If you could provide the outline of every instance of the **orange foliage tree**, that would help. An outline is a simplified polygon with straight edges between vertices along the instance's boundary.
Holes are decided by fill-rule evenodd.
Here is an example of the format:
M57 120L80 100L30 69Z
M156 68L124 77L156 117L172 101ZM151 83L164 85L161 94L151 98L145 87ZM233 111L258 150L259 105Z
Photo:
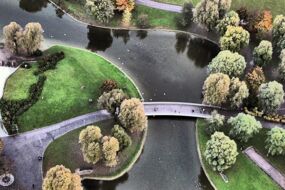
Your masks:
M273 19L272 15L270 11L265 10L264 12L263 10L262 19L255 25L257 26L255 26L258 31L263 32L267 32L271 30L272 28Z
M120 11L125 11L127 8L130 12L134 9L135 5L134 0L116 0L116 8Z

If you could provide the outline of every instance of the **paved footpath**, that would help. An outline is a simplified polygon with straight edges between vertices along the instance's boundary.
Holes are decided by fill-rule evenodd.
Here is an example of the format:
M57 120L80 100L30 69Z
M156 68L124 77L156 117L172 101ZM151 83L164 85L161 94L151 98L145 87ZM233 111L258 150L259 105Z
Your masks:
M136 3L142 5L143 5L154 8L167 11L179 13L182 12L182 8L181 6L169 4L156 2L151 0L136 0Z
M259 154L257 153L253 147L250 147L245 150L244 151L245 154L257 165L266 173L278 184L284 189L285 189L285 176L283 175L276 169L265 159Z

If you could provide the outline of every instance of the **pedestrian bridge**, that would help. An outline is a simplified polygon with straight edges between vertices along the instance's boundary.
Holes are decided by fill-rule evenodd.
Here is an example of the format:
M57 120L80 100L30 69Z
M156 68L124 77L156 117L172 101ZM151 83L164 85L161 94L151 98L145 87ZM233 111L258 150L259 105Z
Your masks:
M205 118L209 118L213 110L224 110L220 107L207 105L191 103L177 102L143 102L146 115L150 117L153 116L173 116L184 117Z

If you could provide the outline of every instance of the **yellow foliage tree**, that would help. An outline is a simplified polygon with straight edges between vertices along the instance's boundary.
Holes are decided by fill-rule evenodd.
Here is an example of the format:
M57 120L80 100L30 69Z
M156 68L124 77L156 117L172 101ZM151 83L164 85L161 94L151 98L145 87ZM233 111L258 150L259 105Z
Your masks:
M117 153L119 150L119 141L114 137L104 136L102 140L103 144L102 148L105 162L106 166L113 167L117 165Z

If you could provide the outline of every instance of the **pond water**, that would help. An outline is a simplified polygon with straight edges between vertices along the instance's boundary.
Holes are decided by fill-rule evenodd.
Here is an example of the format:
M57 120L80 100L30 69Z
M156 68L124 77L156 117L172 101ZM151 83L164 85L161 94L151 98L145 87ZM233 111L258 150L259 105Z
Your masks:
M63 15L50 4L42 0L0 0L0 29L14 20L23 26L29 22L39 22L43 25L45 40L43 49L55 44L71 45L92 50L107 58L120 67L131 76L142 91L145 101L158 101L201 102L201 88L207 73L206 66L219 50L215 44L191 35L179 33L160 31L130 31L101 29L76 22L68 16ZM148 136L142 156L131 171L120 179L111 182L89 181L84 181L85 190L141 190L162 189L166 190L211 189L200 164L196 148L195 135L195 120L176 118L158 118L150 119ZM1 30L0 39L3 38Z

